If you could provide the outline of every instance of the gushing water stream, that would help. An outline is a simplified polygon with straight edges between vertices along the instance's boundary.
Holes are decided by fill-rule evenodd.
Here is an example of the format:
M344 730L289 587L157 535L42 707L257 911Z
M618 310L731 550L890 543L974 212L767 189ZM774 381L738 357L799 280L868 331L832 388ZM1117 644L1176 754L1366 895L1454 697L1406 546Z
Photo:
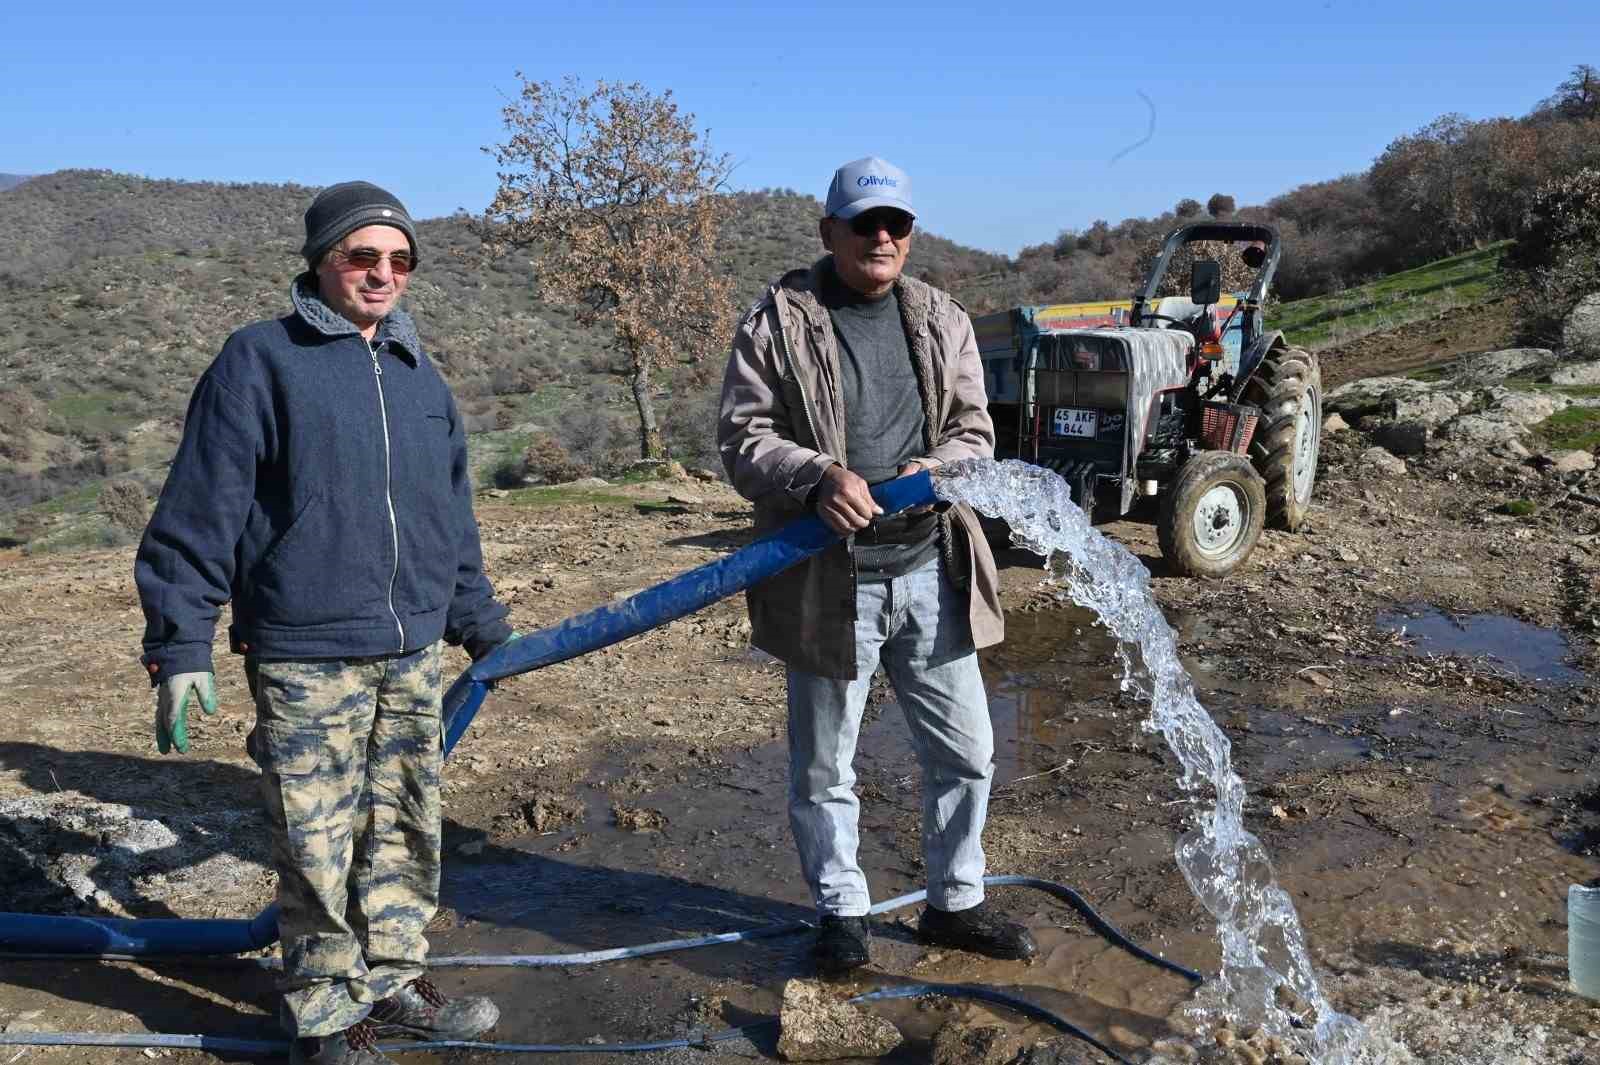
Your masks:
M1049 580L1078 605L1095 610L1103 626L1118 639L1124 686L1151 702L1145 730L1161 733L1183 766L1180 786L1193 793L1210 786L1216 802L1176 844L1176 862L1198 900L1216 920L1223 965L1199 1013L1201 1022L1259 1027L1319 1065L1350 1065L1365 1034L1360 1022L1333 1009L1320 990L1291 898L1276 882L1271 863L1260 841L1243 827L1244 784L1232 767L1230 745L1196 697L1193 683L1179 661L1174 635L1153 600L1146 569L1130 552L1093 529L1060 477L1046 469L1016 461L971 460L942 468L935 480L937 495L1008 523L1015 541L1048 558Z

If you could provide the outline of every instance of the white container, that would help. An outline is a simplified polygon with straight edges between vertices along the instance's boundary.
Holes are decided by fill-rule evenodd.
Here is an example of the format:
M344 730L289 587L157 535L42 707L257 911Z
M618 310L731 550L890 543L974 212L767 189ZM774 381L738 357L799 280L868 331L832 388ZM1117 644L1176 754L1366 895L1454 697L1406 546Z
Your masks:
M1600 887L1588 887L1573 885L1569 887L1568 904L1568 959L1570 979L1577 993L1600 1001Z

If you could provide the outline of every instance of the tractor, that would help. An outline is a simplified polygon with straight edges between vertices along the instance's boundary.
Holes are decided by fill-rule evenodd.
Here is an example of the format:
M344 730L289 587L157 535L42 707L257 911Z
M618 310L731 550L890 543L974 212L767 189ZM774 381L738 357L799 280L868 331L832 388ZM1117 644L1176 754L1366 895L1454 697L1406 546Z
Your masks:
M997 456L1018 458L1053 469L1069 483L1074 501L1096 521L1128 514L1144 499L1158 502L1157 532L1164 558L1175 573L1214 579L1228 576L1249 557L1266 525L1292 531L1303 525L1311 498L1320 444L1322 388L1317 360L1262 324L1263 305L1282 252L1279 233L1264 223L1210 221L1185 225L1170 233L1131 302L1019 308L975 319L997 438ZM1225 295L1221 261L1196 256L1195 242L1223 242L1235 249L1248 283ZM1188 295L1160 295L1173 262L1189 261Z

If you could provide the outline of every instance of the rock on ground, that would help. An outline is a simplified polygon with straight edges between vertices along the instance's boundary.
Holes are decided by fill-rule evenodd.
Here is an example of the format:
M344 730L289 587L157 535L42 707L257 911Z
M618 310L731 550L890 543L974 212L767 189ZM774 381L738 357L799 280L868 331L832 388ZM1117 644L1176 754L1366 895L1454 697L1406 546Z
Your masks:
M1063 1036L1034 1044L1023 1050L1014 1060L1017 1065L1092 1065L1105 1059L1079 1040Z
M932 1057L933 1065L1007 1065L1019 1056L1019 1040L1006 1029L996 1025L973 1026L954 1019L943 1025L935 1035Z
M1405 460L1394 455L1382 447L1374 446L1363 452L1359 461L1359 468L1381 476L1394 477L1404 477L1408 471Z
M792 979L785 985L780 1017L781 1032L777 1047L779 1055L788 1061L821 1061L839 1058L879 1057L900 1045L903 1038L894 1025L842 1000L828 988L816 981Z
M1549 381L1555 385L1583 386L1600 385L1600 360L1589 360L1564 364L1549 375Z
M1484 381L1479 387L1463 390L1457 382L1431 383L1404 378L1385 377L1353 381L1327 394L1325 408L1357 425L1392 454L1420 455L1433 437L1479 447L1507 447L1556 412L1572 404L1571 398L1560 394L1523 391ZM1489 355L1508 356L1515 353L1545 353L1543 349L1514 349ZM1486 363L1471 371L1482 379L1489 371ZM1497 364L1502 369L1520 364L1516 358Z
M1541 348L1512 348L1463 356L1457 363L1453 376L1456 386L1492 384L1516 376L1529 376L1545 372L1555 361L1554 351Z
M1594 470L1597 464L1595 456L1590 452L1579 450L1559 450L1546 453L1543 457L1549 462L1552 469L1557 473L1576 472Z
M1600 293L1594 293L1583 298L1568 315L1563 326L1562 344L1572 356L1587 359L1600 359Z

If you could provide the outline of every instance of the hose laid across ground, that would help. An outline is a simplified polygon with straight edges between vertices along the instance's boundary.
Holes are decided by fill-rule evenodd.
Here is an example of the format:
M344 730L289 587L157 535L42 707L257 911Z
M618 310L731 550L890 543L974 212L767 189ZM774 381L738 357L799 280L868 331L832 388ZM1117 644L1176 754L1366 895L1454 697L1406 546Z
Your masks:
M735 1028L683 1038L639 1043L529 1044L459 1040L444 1040L381 1044L379 1050L388 1053L466 1049L498 1053L617 1053L646 1052L703 1047L742 1038L748 1039L778 1023L775 1019ZM288 1052L289 1041L253 1040L209 1036L160 1034L126 1035L79 1032L71 1033L0 1033L0 1046L104 1046L108 1047L189 1049L250 1054L279 1054ZM1054 1012L1019 997L984 986L950 984L913 984L873 991L849 998L850 1003L939 995L952 998L967 998L1001 1005L1048 1024L1096 1048L1119 1065L1133 1065L1128 1059Z
M631 947L553 954L501 955L444 955L429 957L429 968L494 967L576 967L704 947L793 934L816 927L809 921L790 921L734 932L655 942ZM1140 960L1199 984L1205 978L1199 973L1145 949L1100 915L1074 888L1053 881L1025 875L991 875L983 878L988 887L1019 886L1035 888L1062 900L1078 912L1103 939ZM148 961L150 956L121 953L35 952L0 951L0 960L77 960ZM187 962L278 967L275 959L200 956L162 955L162 959L176 963ZM894 897L872 906L868 914L881 915L926 899L926 889Z
M429 958L429 968L474 967L553 967L580 966L796 933L815 927L806 921L791 921L741 931L595 951L537 955L449 955ZM0 1033L0 1045L83 1045L138 1048L154 1047L254 1054L283 1053L288 1042L197 1035L76 1033ZM518 1044L471 1041L437 1041L384 1046L387 1051L466 1049L534 1053L643 1052L701 1046L751 1035L776 1022L770 1021L700 1037L631 1044ZM1000 1004L1048 1024L1095 1047L1120 1064L1127 1060L1084 1030L1054 1012L1006 992L973 985L917 984L865 993L849 1001L860 1002L935 994L976 999ZM1044 891L1072 906L1105 940L1143 961L1199 984L1204 979L1199 973L1144 949L1097 913L1077 891L1060 883L1024 875L994 875L983 878L987 886L1025 886ZM108 954L3 953L1 959L150 961L147 956ZM926 890L918 890L877 903L868 912L879 915L925 900ZM221 958L201 956L201 962L274 966L271 958ZM181 956L165 956L163 961L182 962Z

